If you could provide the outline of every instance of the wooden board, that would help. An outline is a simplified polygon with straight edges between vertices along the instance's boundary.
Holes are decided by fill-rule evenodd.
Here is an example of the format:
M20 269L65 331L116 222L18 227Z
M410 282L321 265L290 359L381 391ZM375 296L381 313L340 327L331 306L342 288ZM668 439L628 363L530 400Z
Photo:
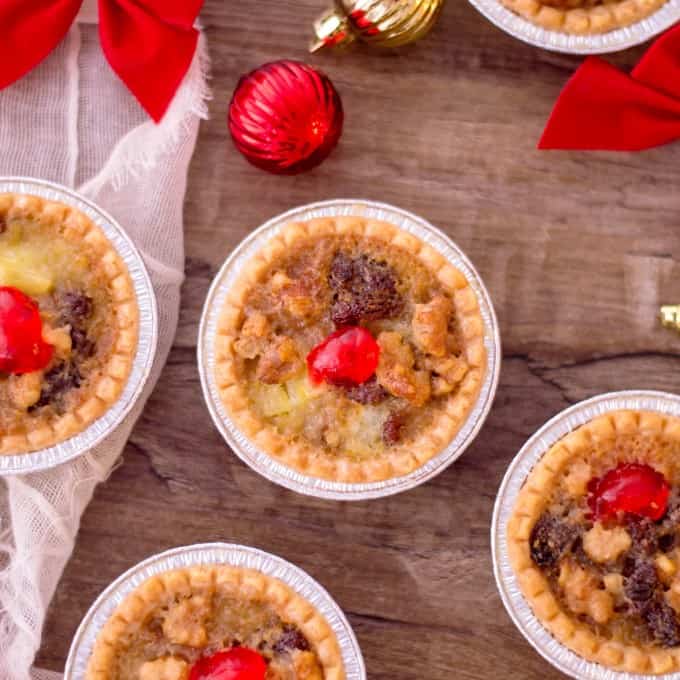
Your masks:
M679 178L680 144L641 154L537 152L534 147L559 90L581 60L531 48L498 31L463 0L449 2L434 33L424 42L395 54L379 55L361 49L345 55L306 56L309 27L324 0L208 0L202 16L212 52L214 97L210 121L203 125L190 173L186 209L187 272L179 331L168 365L124 453L124 463L97 492L83 519L78 543L50 609L38 665L62 670L72 635L96 595L120 573L148 555L176 545L213 540L239 541L277 553L307 570L331 591L349 616L363 648L371 680L535 679L560 677L524 641L503 610L492 576L489 537L491 508L505 468L527 437L547 419L569 404L604 391L631 388L678 389L680 336L657 327L658 304L680 300ZM213 427L201 396L195 361L197 323L210 280L236 243L267 218L299 204L335 197L381 199L422 215L449 233L471 257L491 291L501 323L505 360L495 408L475 443L458 463L427 485L397 497L368 503L340 504L304 498L261 479L228 450ZM342 93L347 123L339 149L317 171L293 178L271 176L247 165L229 143L225 121L229 98L240 74L278 57L307 59L326 70ZM631 66L641 54L640 48L612 58L618 65Z

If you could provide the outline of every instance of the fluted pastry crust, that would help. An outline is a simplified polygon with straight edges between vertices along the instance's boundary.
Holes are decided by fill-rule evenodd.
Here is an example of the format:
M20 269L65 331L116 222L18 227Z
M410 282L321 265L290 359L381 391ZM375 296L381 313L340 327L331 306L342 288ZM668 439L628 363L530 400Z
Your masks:
M484 344L484 326L476 296L465 276L434 249L416 237L389 223L357 217L337 217L290 223L258 252L247 265L229 293L219 318L215 345L216 363L215 376L222 402L241 431L262 450L280 462L307 475L342 482L371 482L404 475L421 466L444 449L463 425L476 401L485 375L487 360ZM368 460L352 460L347 457L331 455L310 445L307 441L294 441L278 431L254 411L249 402L246 384L238 369L235 342L244 321L244 305L249 291L259 284L270 271L270 265L284 253L315 239L335 234L357 236L389 244L405 252L419 261L435 276L438 283L451 297L463 338L463 353L469 369L457 390L448 395L444 405L431 424L406 446L396 446Z
M616 670L637 673L661 674L680 670L680 647L668 648L623 643L617 640L606 640L594 634L588 625L577 618L563 606L553 592L544 573L531 558L530 539L533 527L546 510L551 494L561 482L568 467L577 460L593 458L594 451L616 451L616 442L622 439L635 442L637 438L660 438L680 447L680 418L644 411L613 411L597 418L578 428L553 445L534 466L519 493L507 530L509 556L522 591L536 616L557 640L582 657ZM659 468L667 464L675 466L675 461L664 461L663 457L669 454L662 452L650 455L647 463Z
M117 656L139 632L147 617L153 613L164 609L178 597L188 596L213 597L220 594L232 596L236 593L246 610L250 601L267 602L285 624L293 624L302 632L323 669L323 680L343 680L346 676L340 648L336 636L325 618L306 600L281 581L256 570L224 565L193 567L169 571L150 578L125 598L106 623L97 637L87 668L86 680L110 680ZM193 622L188 618L187 627Z
M107 330L115 339L107 360L90 379L87 397L75 410L48 418L42 418L23 433L0 432L0 455L18 454L39 450L62 442L83 431L117 401L129 377L137 347L139 319L139 310L132 281L125 264L101 229L79 210L63 203L51 201L36 196L11 193L0 194L0 218L4 224L7 220L20 219L40 225L55 227L61 239L78 247L86 243L89 265L106 281L112 327Z
M577 35L600 34L629 26L650 16L661 8L668 0L617 0L601 2L592 2L577 0L553 0L549 2L544 0L500 0L507 8L535 24L548 30Z

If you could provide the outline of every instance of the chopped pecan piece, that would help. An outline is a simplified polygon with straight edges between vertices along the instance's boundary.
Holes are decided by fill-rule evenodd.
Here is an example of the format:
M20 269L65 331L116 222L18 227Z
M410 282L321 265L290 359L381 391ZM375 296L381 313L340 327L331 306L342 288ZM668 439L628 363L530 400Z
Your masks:
M588 483L593 476L592 469L589 463L582 460L578 460L573 463L565 474L564 479L564 483L567 490L570 494L576 497L584 496L587 492L587 487Z
M438 357L445 357L447 350L447 334L449 319L452 309L451 301L443 295L437 295L428 304L416 304L411 324L412 331L416 346L425 353Z
M206 628L206 621L210 612L208 599L201 595L194 595L178 602L170 607L162 623L162 629L165 636L174 644L190 646L195 648L204 646L208 640L208 634Z
M259 360L255 376L262 382L268 384L274 384L281 383L295 376L301 369L303 365L294 341L288 336L277 336L269 347L264 351Z
M13 404L18 409L27 410L39 400L41 393L41 389L42 373L39 371L18 375L9 376L8 382L9 394Z
M421 406L429 400L431 393L430 374L426 371L418 371L413 368L415 359L410 345L396 332L383 332L378 336L377 341L381 349L380 357L376 373L377 380L388 392L394 396L405 399L415 406Z
M324 300L317 290L318 286L308 280L291 278L283 272L278 272L272 277L271 284L272 291L283 309L291 316L296 319L308 322L316 320L322 315L324 308Z
M43 339L55 348L55 354L59 357L66 358L70 355L72 348L72 338L68 326L57 328L53 328L47 325L43 326Z
M270 324L266 316L260 312L254 312L247 317L241 329L240 336L234 344L234 348L239 355L247 359L254 359L265 350L271 330Z
M596 522L594 526L583 535L583 547L585 552L594 562L603 563L614 561L631 547L631 535L622 527L614 527L610 529L605 528L600 522Z
M354 258L340 251L333 258L329 274L329 284L334 293L334 298L331 310L331 317L336 325L351 325L363 320L370 320L390 318L398 314L403 306L403 301L396 288L396 279L392 270L387 264L378 262L364 255Z
M450 392L463 380L469 369L467 362L462 358L454 356L447 356L442 358L428 357L424 359L424 366L434 374L433 379L433 388L436 395L445 394Z
M265 338L269 335L271 328L267 318L262 312L254 312L248 316L243 325L240 333L245 336L257 338Z
M561 562L558 582L562 589L568 606L572 611L578 614L587 614L597 623L603 624L610 620L614 613L614 599L608 591L600 588L600 582L596 575L587 569L575 564L572 560L567 559Z
M169 656L145 662L139 670L139 680L187 680L189 673L189 666L187 662L179 658Z
M295 673L294 677L300 680L323 680L323 672L315 655L310 651L297 651L293 657L293 665Z

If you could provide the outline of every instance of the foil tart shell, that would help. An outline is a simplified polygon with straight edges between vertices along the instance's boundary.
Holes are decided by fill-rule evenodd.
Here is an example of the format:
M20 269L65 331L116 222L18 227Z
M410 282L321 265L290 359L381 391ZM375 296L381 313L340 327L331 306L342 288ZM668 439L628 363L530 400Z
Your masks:
M0 177L0 193L11 192L36 196L46 199L63 203L79 210L89 218L101 229L123 260L130 274L139 308L139 335L137 351L126 386L118 400L98 419L80 433L63 442L34 452L11 455L0 455L0 475L17 475L46 470L73 459L93 448L116 429L128 414L140 396L149 376L156 351L158 318L155 294L141 255L121 226L107 213L90 201L72 190L54 183L33 178L13 177Z
M472 5L490 21L502 30L523 42L555 52L586 55L608 53L623 50L645 42L674 25L680 20L680 0L668 0L664 6L646 18L632 25L600 34L582 35L573 35L545 29L514 13L496 0L468 0Z
M221 543L207 543L175 548L151 557L138 564L122 575L100 594L82 621L73 639L65 668L64 680L83 680L97 636L114 611L129 594L150 577L170 570L203 565L228 565L258 570L266 575L279 579L314 606L330 625L337 638L346 672L346 680L366 680L366 672L361 650L351 627L340 607L323 587L301 569L279 557L255 548L235 544Z
M246 237L229 256L212 283L202 314L198 342L198 366L205 400L214 423L231 449L248 465L267 479L297 492L325 499L344 500L363 500L387 496L405 491L425 482L441 472L463 454L479 432L490 410L498 383L502 355L498 323L489 293L471 262L455 243L441 231L420 217L390 205L371 201L338 199L301 206L271 219ZM241 433L222 404L215 379L215 338L218 319L227 294L247 261L254 255L289 222L340 216L357 216L389 222L421 239L439 252L465 275L477 297L484 326L484 343L487 355L487 369L479 395L466 421L455 437L443 451L409 474L378 482L362 483L337 482L304 475L282 464L258 448Z
M512 513L520 490L533 467L552 446L572 431L599 416L615 410L640 410L660 413L665 415L680 416L680 396L656 391L623 391L599 395L571 406L554 417L529 438L509 466L500 487L494 508L491 532L491 542L494 574L503 604L514 623L534 649L552 665L568 676L580 680L680 680L680 672L658 675L629 673L609 669L597 663L586 660L556 640L533 613L522 592L509 557L507 542L507 525Z

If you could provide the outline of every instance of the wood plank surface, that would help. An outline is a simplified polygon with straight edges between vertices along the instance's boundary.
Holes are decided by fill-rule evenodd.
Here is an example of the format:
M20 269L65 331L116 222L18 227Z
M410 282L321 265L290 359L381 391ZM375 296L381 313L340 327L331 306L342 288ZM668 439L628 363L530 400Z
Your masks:
M345 55L306 55L309 27L324 0L208 0L202 18L210 44L213 65L211 119L203 125L190 172L186 208L186 272L180 326L168 365L124 453L124 462L98 490L83 518L78 543L50 609L38 665L62 670L71 638L82 616L100 591L119 574L145 557L172 546L214 540L243 542L279 554L308 571L330 590L349 616L361 644L371 680L431 680L493 678L541 680L561 677L524 642L502 607L492 576L489 535L492 506L503 472L523 442L541 424L567 405L604 391L631 388L678 389L680 336L657 327L658 304L680 300L679 176L680 144L640 154L537 152L535 146L559 90L581 60L526 46L496 29L463 0L450 0L432 36L419 44L387 56L359 49ZM469 254L490 289L501 324L505 358L495 406L479 437L461 460L427 485L386 500L341 505L302 497L263 480L230 453L213 426L201 396L195 358L197 323L210 280L237 242L267 218L299 204L338 196L386 201L422 215L446 231ZM316 171L293 178L273 177L247 165L230 144L225 119L229 99L240 73L277 58L304 58L327 71L342 94L347 124L338 150ZM635 49L610 58L620 66L632 66L643 50Z

